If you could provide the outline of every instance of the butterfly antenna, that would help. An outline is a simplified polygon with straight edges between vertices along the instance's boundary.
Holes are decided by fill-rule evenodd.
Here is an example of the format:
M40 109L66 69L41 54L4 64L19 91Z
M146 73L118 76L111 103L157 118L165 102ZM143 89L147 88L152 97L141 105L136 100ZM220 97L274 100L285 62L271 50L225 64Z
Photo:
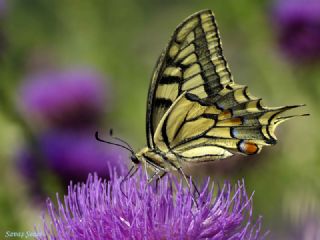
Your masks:
M109 134L110 136L126 145L127 147L131 149L132 152L134 152L132 147L125 141L117 137L113 136L113 129L110 129Z
M132 154L134 154L134 150L133 152L132 148L128 148L127 146L124 146L120 144L112 142L107 141L100 138L99 135L98 131L96 131L95 134L96 141L97 139L98 141L113 145L118 146L127 150Z

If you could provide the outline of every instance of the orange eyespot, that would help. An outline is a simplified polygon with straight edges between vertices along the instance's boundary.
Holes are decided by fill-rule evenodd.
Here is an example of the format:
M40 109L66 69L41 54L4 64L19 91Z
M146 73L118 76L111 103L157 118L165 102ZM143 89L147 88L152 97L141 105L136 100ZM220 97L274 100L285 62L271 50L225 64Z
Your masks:
M238 147L240 151L246 154L250 155L255 154L257 153L259 149L257 145L254 143L242 141L240 141Z

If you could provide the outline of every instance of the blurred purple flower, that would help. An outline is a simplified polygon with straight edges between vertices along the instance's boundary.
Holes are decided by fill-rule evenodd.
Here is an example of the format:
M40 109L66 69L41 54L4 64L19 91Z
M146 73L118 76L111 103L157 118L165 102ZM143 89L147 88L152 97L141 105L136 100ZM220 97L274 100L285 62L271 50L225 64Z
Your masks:
M274 8L274 16L273 20L278 30L280 47L289 58L296 62L308 62L316 60L320 60L320 0L276 0Z
M7 5L6 0L0 0L0 20L6 13L7 9Z
M290 223L282 224L281 231L280 229L273 232L272 233L271 239L280 239L301 240L319 240L320 238L320 221L319 216L317 217L309 217L298 223Z
M104 84L104 79L97 73L91 70L85 69L73 69L62 71L52 71L40 72L27 77L21 88L21 93L20 104L24 112L33 119L38 118L48 124L60 127L81 127L96 124L103 112L109 105L110 93Z
M96 176L89 176L86 184L69 186L68 193L62 202L57 195L58 207L54 207L52 201L48 200L47 204L49 215L49 220L44 220L43 233L38 239L84 239L88 240L107 239L214 239L218 240L231 239L245 240L264 239L260 231L261 217L256 223L252 223L252 202L248 198L245 188L244 183L240 183L233 189L227 182L214 197L214 188L209 186L209 180L200 190L200 196L197 201L198 207L193 204L192 197L189 190L175 180L171 181L166 177L161 180L156 191L147 181L144 174L141 172L123 183L121 187L122 178L113 177L110 182L102 181ZM121 192L122 188L126 196Z
M22 173L29 179L33 180L42 167L48 169L67 183L71 180L76 181L85 181L90 173L96 172L100 176L109 179L109 165L119 170L125 166L128 154L119 148L98 142L94 137L94 131L78 132L66 132L54 132L48 133L39 138L39 149L36 150L40 155L40 159L31 152L27 150L22 151L18 163Z
M294 232L290 238L290 239L295 240L316 240L320 239L320 220L318 216L318 218L314 217L315 218L310 218L308 219L299 226L297 226L293 229L291 230Z
M24 148L19 150L16 154L16 161L17 167L22 176L27 180L29 190L35 199L39 198L43 200L43 196L45 196L45 192L44 194L42 186L43 181L41 181L40 176L40 172L43 173L44 171L43 166L40 166L39 162L35 155L35 153L31 152L30 149L29 149Z

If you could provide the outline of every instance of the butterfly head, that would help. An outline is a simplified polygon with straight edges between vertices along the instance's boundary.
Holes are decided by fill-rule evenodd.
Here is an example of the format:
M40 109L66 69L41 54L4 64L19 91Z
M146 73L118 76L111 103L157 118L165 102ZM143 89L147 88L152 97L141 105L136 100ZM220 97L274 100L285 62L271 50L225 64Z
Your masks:
M134 154L132 154L130 158L131 158L131 161L135 164L139 164L140 162L139 158Z
M145 154L150 150L146 147L143 148L139 151L135 153L131 153L133 154L130 156L131 161L136 165L141 164L139 163L144 162L146 161L145 156Z

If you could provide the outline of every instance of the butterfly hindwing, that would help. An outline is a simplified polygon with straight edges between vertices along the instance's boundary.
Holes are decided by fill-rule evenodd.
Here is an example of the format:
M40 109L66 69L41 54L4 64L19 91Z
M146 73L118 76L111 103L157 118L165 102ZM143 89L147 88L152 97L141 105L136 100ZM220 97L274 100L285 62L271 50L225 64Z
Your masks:
M231 75L224 57L223 58L221 43L217 26L213 15L210 10L204 10L193 15L188 18L181 24L176 29L167 47L160 57L156 65L149 90L147 109L147 138L149 147L154 147L153 136L160 121L169 108L182 93L186 91L191 93L200 99L208 99L220 92L226 84L233 83Z
M185 92L178 98L166 113L160 122L155 134L154 139L155 144L162 152L172 152L180 159L187 161L205 161L225 158L237 152L249 155L258 153L263 146L275 144L276 140L274 133L276 127L280 122L289 119L281 116L281 114L288 110L299 106L288 106L276 108L268 108L262 106L260 100L249 95L245 87L238 85L234 85L236 89L222 90L212 105L204 104L200 101L197 101L197 97L191 93ZM233 99L228 101L225 99Z

